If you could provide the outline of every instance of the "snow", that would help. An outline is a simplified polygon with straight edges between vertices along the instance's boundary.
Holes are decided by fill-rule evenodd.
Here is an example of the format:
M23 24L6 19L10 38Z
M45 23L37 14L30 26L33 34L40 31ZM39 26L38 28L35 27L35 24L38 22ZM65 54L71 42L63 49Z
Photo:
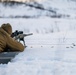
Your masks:
M0 25L4 23L8 23L12 24L13 30L13 31L18 30L22 30L26 33L31 33L32 32L36 34L37 33L45 34L46 33L60 32L65 31L65 32L73 30L76 30L76 20L74 19L65 19L61 18L61 19L56 18L56 19L46 17L42 17L40 18L26 19L21 18L17 19L13 19L9 18L10 19L4 18L6 19L2 18L0 24Z
M50 16L48 17L53 16L54 16L58 15L65 18L71 17L69 18L76 18L76 2L69 0L64 0L64 3L63 0L57 0L59 1L55 0L45 0L43 1L38 2L38 4L36 4L32 2L29 4L33 4L32 5L36 7L31 7L30 7L28 3L26 4L17 5L15 4L13 5L7 4L8 5L4 4L4 6L1 2L0 5L0 17L6 17L4 18L8 17L12 17L10 18L17 17L27 17L25 16L30 17L40 17L44 16L42 17L46 16ZM34 8L37 7L35 6L39 7L43 7L45 10L44 11L41 9ZM10 7L8 6L10 5Z
M24 32L25 33L33 33L33 35L25 37L25 41L27 46L28 46L24 51L20 53L13 59L7 64L0 64L0 75L76 75L76 19L75 17L63 18L51 18L47 16L43 15L38 18L34 17L36 18L11 18L6 16L9 16L11 13L12 17L14 15L24 15L25 12L26 12L27 14L25 15L29 14L29 11L31 12L30 16L34 16L34 14L35 12L35 16L38 15L38 11L36 11L34 12L33 9L32 9L28 11L27 12L27 7L22 9L20 10L18 9L22 8L23 5L19 6L15 8L11 9L11 7L4 7L1 5L2 6L0 10L1 12L0 16L3 17L3 16L6 18L0 18L0 25L4 23L9 23L11 24L13 28L13 33L15 30L19 30ZM62 9L63 8L58 6L59 2L64 4L66 3L68 8L66 8L64 9L68 12L67 13L71 13L68 11L70 7L73 8L74 8L74 5L72 5L68 6L68 4L67 0L62 1L64 0L59 0L58 2L55 0L51 0L52 1L50 5L53 7L57 6L58 11L65 11ZM50 0L46 0L48 1L41 3L42 4L46 6L44 7L48 7L48 4ZM13 15L13 11L10 10L14 10L15 13ZM69 10L71 11L75 11L73 14L76 12L75 10ZM71 3L75 3L69 0L68 0ZM58 3L54 5L51 5L55 3L56 2ZM7 8L7 10L5 10L6 8ZM22 10L25 9L25 10L26 11ZM70 16L72 15L70 14L69 14ZM64 7L63 4L62 6ZM25 11L22 12L20 11ZM64 13L65 15L65 12L63 12ZM4 13L3 11L4 10ZM9 11L11 12L8 12Z
M75 12L76 6L76 2L74 2L70 0L64 0L64 3L63 0L57 0L59 1L55 0L48 0L47 2L47 0L44 2L41 3L47 8L48 8L52 7L55 11L56 8L57 12L58 13L59 13L67 15L67 14L71 16L71 17L75 17L76 11ZM74 11L74 12L73 13L73 11Z
M76 61L75 56L76 52L75 49L76 47L73 48L69 47L71 48L66 48L66 45L61 45L63 46L57 45L49 45L45 44L45 45L41 44L44 42L44 40L36 39L35 36L34 37L36 40L36 41L34 40L34 46L33 44L29 45L30 44L27 40L28 48L25 49L25 51L16 56L12 61L13 62L9 62L6 66L6 64L4 65L0 65L0 67L1 75L11 75L9 74L14 75L26 75L24 74L31 75L29 74L34 75L48 75L46 74L51 75L57 74L61 75L65 74L70 75L75 75L76 73L75 69L76 70L75 66L76 68L76 63L75 65ZM37 45L36 44L38 43L35 43L37 40L40 41L39 43L42 43ZM69 45L67 46L73 46L71 45L73 44ZM32 36L33 37L32 35L30 38L29 36L29 40ZM42 39L43 39L43 37L41 38ZM50 35L46 35L48 36ZM48 38L50 37L46 37ZM31 41L33 41L32 39ZM54 39L53 41L55 41Z

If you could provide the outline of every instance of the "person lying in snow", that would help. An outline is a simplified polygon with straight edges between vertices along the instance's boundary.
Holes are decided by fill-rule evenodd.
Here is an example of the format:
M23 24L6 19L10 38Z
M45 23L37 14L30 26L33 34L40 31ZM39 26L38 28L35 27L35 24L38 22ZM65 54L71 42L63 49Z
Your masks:
M22 43L18 42L18 41L11 37L12 31L12 26L8 23L6 24L2 24L0 28L0 52L5 52L9 50L12 51L22 51L20 52L24 51L24 47L25 48Z

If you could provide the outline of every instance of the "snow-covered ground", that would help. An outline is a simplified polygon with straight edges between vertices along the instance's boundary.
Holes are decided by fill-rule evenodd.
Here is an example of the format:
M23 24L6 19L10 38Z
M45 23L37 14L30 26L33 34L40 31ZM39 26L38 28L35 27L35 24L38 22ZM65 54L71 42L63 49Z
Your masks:
M25 15L25 11L27 16L29 13L30 10L30 16L36 16L40 13L44 13L40 11L40 10L34 12L32 7L28 12L27 7L22 9L24 9L25 9L24 12L21 12L20 7L22 8L22 4L21 6L15 8L14 9L14 5L11 10L11 7L4 7L1 5L2 6L0 10L1 14L0 15L2 17L6 17L4 18L0 18L0 25L4 23L10 23L12 25L13 29L13 31L17 30L24 31L24 33L33 33L33 35L25 37L25 41L27 46L28 46L25 50L17 55L12 61L7 64L0 64L0 75L76 75L76 41L76 16L71 17L67 17L63 18L64 17L58 18L51 18L47 16L43 15L39 15L41 17L27 18L13 18L9 17L9 18L7 17L11 15L10 14L13 16L21 15ZM57 11L61 14L65 14L65 12L61 6L59 6L59 2L63 4L65 4L66 3L68 8L65 7L67 6L62 5L69 15L71 16L76 14L76 10L70 10L69 8L73 8L72 9L76 6L74 6L75 2L73 2L70 0L59 0L58 2L55 0L47 0L46 2L40 3L45 6L45 8L51 5L53 7L55 7L56 6L58 10L55 11ZM73 3L72 5L68 6L69 3ZM50 4L48 6L48 3L52 3ZM16 11L11 11L14 10ZM4 13L3 11L4 9ZM51 1L53 2L50 2ZM70 2L67 2L68 1ZM6 9L8 10L5 10Z
M76 41L75 32L60 32L58 33L41 34L35 34L31 36L26 37L25 40L28 47L24 50L24 52L18 54L12 61L7 64L1 64L0 67L0 74L3 75L26 75L24 74L31 75L65 75L63 74L71 75L75 75L76 73L76 57L75 59L76 55Z
M11 19L12 18L1 18L0 21L1 19L0 24L1 25L4 23L10 23L11 24L13 28L13 32L16 30L21 30L25 32L23 33L32 33L30 32L37 34L35 33L40 34L38 33L42 34L46 34L50 33L61 32L65 31L66 34L68 31L75 31L76 29L76 19L70 19L56 18L42 17L40 18L35 18L31 19L33 18L28 19L18 18L19 19L15 18Z

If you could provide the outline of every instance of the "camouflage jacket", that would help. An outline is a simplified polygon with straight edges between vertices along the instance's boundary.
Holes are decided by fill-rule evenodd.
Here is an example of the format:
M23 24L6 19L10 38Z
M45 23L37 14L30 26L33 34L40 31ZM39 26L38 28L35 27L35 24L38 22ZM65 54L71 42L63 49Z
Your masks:
M4 29L0 28L0 52L1 52L5 51L8 47L11 51L23 51L24 50L24 46L19 42L13 39Z

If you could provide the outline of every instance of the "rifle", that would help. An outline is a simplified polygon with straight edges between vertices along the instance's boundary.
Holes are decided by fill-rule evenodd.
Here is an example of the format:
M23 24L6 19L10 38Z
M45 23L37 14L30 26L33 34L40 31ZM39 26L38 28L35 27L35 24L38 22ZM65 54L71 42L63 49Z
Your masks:
M12 33L11 37L13 38L13 36L16 40L19 39L19 43L21 41L23 41L25 47L25 44L24 37L28 36L33 35L33 33L27 34L23 34L23 31L20 31L16 30L16 31Z

